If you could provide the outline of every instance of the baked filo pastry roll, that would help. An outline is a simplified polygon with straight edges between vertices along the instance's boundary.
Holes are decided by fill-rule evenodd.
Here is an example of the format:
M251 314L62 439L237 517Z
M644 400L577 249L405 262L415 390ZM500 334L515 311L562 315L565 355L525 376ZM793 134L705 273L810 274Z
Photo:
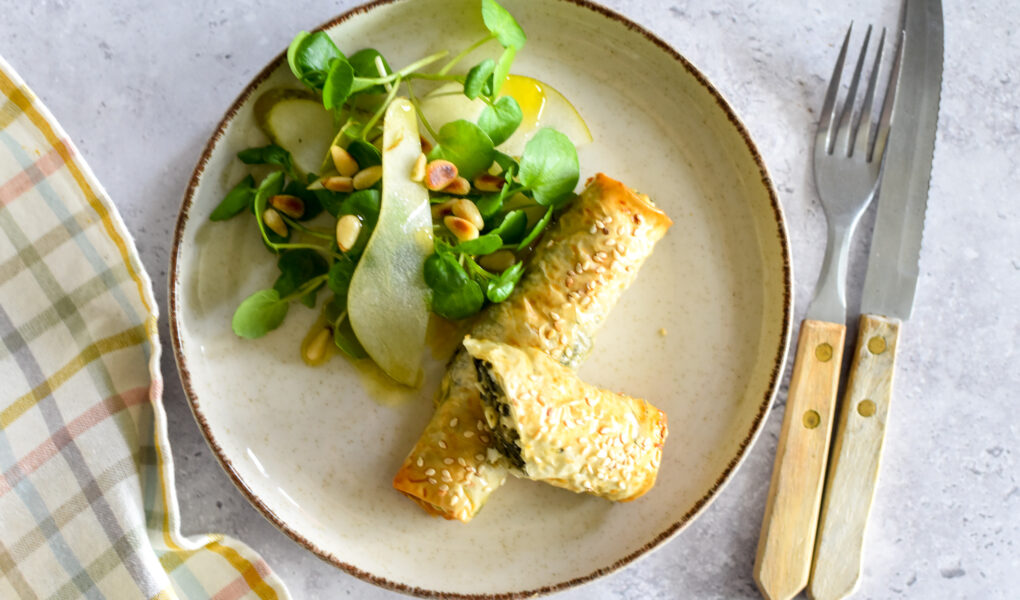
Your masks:
M567 367L576 369L590 352L595 334L672 223L668 216L653 205L647 196L636 193L619 182L599 173L545 233L535 249L521 281L507 300L485 309L469 332L473 337L538 350ZM473 359L461 348L455 353L437 392L435 413L396 475L392 485L432 514L467 522L475 515L493 491L504 482L507 472L506 461L492 448L493 438L485 422Z
M476 368L486 422L493 432L494 443L514 474L574 491L588 493L613 501L626 502L637 498L650 490L656 479L667 434L667 419L665 413L643 400L605 390L581 381L575 373L534 348L521 349L504 344L469 337L463 342Z

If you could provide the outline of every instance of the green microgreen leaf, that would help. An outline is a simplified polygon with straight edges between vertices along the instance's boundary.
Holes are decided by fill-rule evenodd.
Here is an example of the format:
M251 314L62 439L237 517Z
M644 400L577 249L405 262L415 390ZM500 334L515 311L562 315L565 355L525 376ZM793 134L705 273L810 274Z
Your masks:
M346 304L346 300L350 284L356 265L353 261L346 257L333 262L328 273L327 285L334 294Z
M523 113L517 101L512 96L503 96L491 105L485 107L478 118L478 125L490 138L494 145L499 145L511 137L520 124L523 118Z
M281 273L272 287L281 297L285 297L293 293L314 278L326 274L330 266L320 253L310 249L298 249L284 252L276 263ZM317 293L322 284L320 284L300 297L300 301L310 308L314 307Z
M342 193L333 192L325 189L319 189L312 192L323 209L328 213L334 217L338 217L342 202L346 199L347 195Z
M330 64L330 68L322 89L323 104L326 109L339 110L350 96L354 77L354 70L348 61L341 59L334 59Z
M470 179L480 172L488 168L493 162L494 150L492 141L484 131L475 124L459 118L442 126L438 133L438 143L429 155L430 160L441 159L448 160L456 165L460 175Z
M474 100L482 93L486 83L491 83L491 77L496 65L495 59L487 58L470 69L466 77L464 85L464 94L470 99Z
M498 213L502 207L504 199L504 195L502 191L499 193L495 193L482 196L476 203L483 220L487 222ZM503 186L505 188L510 186Z
M262 337L270 331L280 326L287 314L289 307L289 303L281 298L279 292L274 289L264 289L256 292L247 298L239 305L232 318L232 329L239 337L251 339Z
M347 147L348 152L355 160L362 169L373 166L380 165L382 159L380 150L370 143L361 139L355 139Z
M523 271L523 262L518 262L504 271L495 278L487 282L486 287L486 296L491 302L496 303L502 302L507 299L521 278Z
M388 63L379 51L373 48L365 48L357 52L350 56L349 61L354 71L354 75L361 78L376 78L384 75L388 75L391 71L390 67ZM386 91L384 85L377 84L358 91L358 93L378 94ZM380 74L377 67L376 62L377 57L381 60L385 69L386 73Z
M297 180L301 179L295 171L291 154L283 148L274 144L270 144L262 147L253 147L241 151L236 155L243 163L251 165L260 164L276 166L281 167L290 178Z
M515 244L521 241L525 236L527 229L527 214L522 210L512 210L506 214L500 224L491 233L499 236L505 244Z
M357 338L350 323L349 318L344 318L333 326L334 342L337 347L352 360L360 360L368 357L367 353Z
M534 242L546 227L550 221L553 213L553 208L549 207L544 215L535 225L525 238L518 244L517 249L518 251L522 250Z
M313 33L301 32L292 40L287 53L288 63L294 75L301 81L311 88L318 90L322 89L330 72L332 62L337 59L346 60L329 35L321 31Z
M503 52L498 60L493 76L492 96L496 96L510 74L510 69L517 51L514 47L507 47Z
M519 49L523 47L527 37L517 22L509 12L493 0L482 0L481 6L482 18L487 29L495 35L500 44L506 48Z
M500 236L492 233L481 236L475 239L462 242L454 247L454 251L472 256L477 256L490 254L500 249L503 245L503 241Z
M476 313L484 303L484 295L479 285L471 278L445 245L437 242L437 251L425 260L424 273L426 284L433 290L432 309L438 315L453 320L461 319Z
M251 205L255 196L255 190L254 179L250 174L243 179L233 188L228 193L212 212L209 217L211 221L221 221L229 219L238 214Z
M563 134L551 128L541 128L527 143L521 160L519 177L522 184L531 191L536 202L544 206L557 206L569 199L579 179L579 165L575 145Z

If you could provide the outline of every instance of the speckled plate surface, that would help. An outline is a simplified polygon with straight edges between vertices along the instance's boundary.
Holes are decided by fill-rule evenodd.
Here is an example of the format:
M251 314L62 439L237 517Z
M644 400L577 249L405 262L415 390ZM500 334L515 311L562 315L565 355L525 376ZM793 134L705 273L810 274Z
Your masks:
M576 104L596 139L579 150L583 179L601 170L650 195L676 222L611 316L581 374L589 382L650 400L668 413L670 432L657 485L640 500L622 506L523 480L509 480L469 525L434 519L391 488L391 478L427 421L442 362L430 360L426 383L416 392L395 391L339 357L317 370L304 366L297 349L317 313L295 305L284 327L257 341L238 340L230 330L231 313L246 295L272 284L275 266L246 218L213 225L206 216L245 170L234 157L238 150L267 142L254 124L252 105L262 91L291 82L282 58L271 63L245 90L230 109L200 158L180 213L172 257L170 305L174 349L186 391L199 424L227 472L254 505L294 539L328 561L365 580L411 594L456 597L517 597L574 586L615 570L670 539L694 519L723 488L757 436L777 387L788 343L792 307L790 254L779 203L762 161L741 123L706 79L672 49L624 18L582 1L505 2L530 38L513 70L551 83ZM373 45L395 66L440 49L467 47L483 31L475 1L418 0L377 3L356 9L325 25L344 52Z

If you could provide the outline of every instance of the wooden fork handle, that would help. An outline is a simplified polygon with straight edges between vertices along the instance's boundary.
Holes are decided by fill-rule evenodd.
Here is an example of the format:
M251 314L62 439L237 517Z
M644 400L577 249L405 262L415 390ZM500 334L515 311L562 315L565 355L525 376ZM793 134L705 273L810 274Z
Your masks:
M851 594L858 586L865 529L876 486L892 389L900 321L874 315L863 315L860 321L858 341L840 414L840 420L827 481L809 590L809 595L816 600L837 600Z
M845 325L811 320L802 322L793 370L754 567L754 578L762 594L770 600L788 600L807 587L824 479L845 335Z

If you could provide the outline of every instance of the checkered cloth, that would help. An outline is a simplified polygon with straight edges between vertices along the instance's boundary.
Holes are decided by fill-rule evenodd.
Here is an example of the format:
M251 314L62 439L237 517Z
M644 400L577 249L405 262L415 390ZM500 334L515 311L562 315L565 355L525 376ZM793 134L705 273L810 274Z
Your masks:
M161 402L160 345L157 335L157 311L150 284L125 226L100 185L55 120L0 57L0 598L184 598L188 599L289 598L285 587L260 557L244 545L218 535L181 537L165 414Z

